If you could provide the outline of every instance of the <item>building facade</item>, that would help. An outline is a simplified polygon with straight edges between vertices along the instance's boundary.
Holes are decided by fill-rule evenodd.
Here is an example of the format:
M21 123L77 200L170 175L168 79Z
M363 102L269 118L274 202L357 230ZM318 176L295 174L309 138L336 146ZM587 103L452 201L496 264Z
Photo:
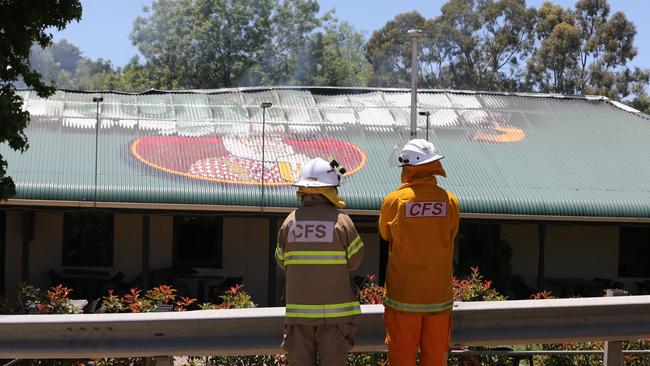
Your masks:
M285 215L298 204L291 184L302 163L311 158L333 156L349 169L341 193L367 247L363 265L352 276L383 275L386 247L377 234L377 214L383 196L399 185L399 171L389 160L396 147L408 139L408 95L407 91L370 89L260 88L252 89L128 95L105 93L101 103L92 103L93 94L61 92L45 101L26 91L23 95L33 120L26 131L31 148L22 155L1 147L17 186L18 196L3 203L0 292L12 293L22 281L44 288L62 280L80 284L82 294L96 296L104 284L145 287L166 281L204 301L214 300L224 286L241 280L259 305L279 305L282 297L281 276L274 263L275 235ZM419 93L419 109L430 111L430 120L418 120L418 136L431 139L447 157L442 161L449 175L440 183L458 195L462 206L462 225L457 244L456 260L459 274L476 264L489 273L518 277L518 296L546 289L559 296L596 296L601 286L622 287L633 293L649 292L650 266L650 166L641 162L650 160L650 122L647 117L602 98L425 91ZM273 106L265 110L260 102L271 102Z

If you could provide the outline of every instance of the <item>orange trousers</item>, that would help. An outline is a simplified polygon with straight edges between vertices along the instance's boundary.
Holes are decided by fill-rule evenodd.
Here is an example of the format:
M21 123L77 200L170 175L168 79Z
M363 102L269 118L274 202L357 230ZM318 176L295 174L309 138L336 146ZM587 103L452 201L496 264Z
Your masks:
M448 350L451 333L451 310L429 315L401 312L385 308L384 321L386 332L386 343L388 347L388 360L389 366L416 366L416 356L419 349L420 352L420 366L443 366L447 364Z

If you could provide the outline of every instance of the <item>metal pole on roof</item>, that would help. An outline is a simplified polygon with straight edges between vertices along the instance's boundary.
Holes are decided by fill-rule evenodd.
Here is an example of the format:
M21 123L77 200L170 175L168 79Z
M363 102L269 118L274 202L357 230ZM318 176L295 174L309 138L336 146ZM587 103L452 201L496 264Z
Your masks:
M411 38L412 44L411 76L411 92L410 135L411 138L417 138L417 90L418 68L417 55L418 57L418 46L417 48L418 39L421 38L423 31L416 29L412 29L407 31L408 36Z
M93 97L93 102L96 103L96 122L95 133L96 137L95 146L95 156L94 189L94 207L97 208L97 197L98 175L98 140L99 128L100 124L99 115L100 103L103 102L103 96Z
M418 115L426 116L426 140L429 141L429 120L430 112L428 111L423 111L418 113L420 114Z
M260 204L262 214L263 212L265 200L265 143L265 119L266 109L271 107L273 103L267 102L262 102L261 107L263 112L262 125L262 161L261 184L261 202Z

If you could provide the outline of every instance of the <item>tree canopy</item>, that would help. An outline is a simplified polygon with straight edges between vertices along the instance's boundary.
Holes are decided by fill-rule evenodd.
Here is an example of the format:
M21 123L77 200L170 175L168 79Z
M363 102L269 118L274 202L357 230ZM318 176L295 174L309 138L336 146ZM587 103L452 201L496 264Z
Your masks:
M405 32L411 28L423 29L425 37L420 43L420 66L419 85L424 87L480 90L531 91L573 94L596 94L618 99L634 96L641 98L648 83L648 71L629 67L629 63L636 55L634 44L636 28L621 12L611 14L608 0L578 0L573 10L547 2L538 9L526 7L525 0L449 0L441 7L441 15L432 19L426 19L416 12L399 14L371 36L367 44L367 57L376 71L371 86L408 86L410 63L410 44Z
M33 49L32 66L59 87L78 89L109 89L127 91L141 91L151 88L172 89L246 86L301 85L408 87L410 83L411 42L406 33L411 27L423 30L424 36L418 44L419 87L499 91L528 91L573 94L597 94L643 106L649 98L646 91L650 71L629 66L636 55L634 24L619 12L612 14L607 0L577 0L572 9L546 2L538 8L526 7L526 0L449 0L443 5L439 16L428 19L415 11L399 14L367 38L350 24L337 21L333 10L320 15L317 0L155 0L144 16L135 21L131 39L142 53L143 59L134 58L123 68L115 68L107 61L86 59L75 46L62 41L48 49Z
M81 6L79 0L58 0L54 2L43 0L5 0L0 3L0 143L7 143L9 147L15 150L23 151L28 148L27 137L22 132L29 122L29 113L22 109L23 99L16 94L16 82L22 81L27 86L34 89L40 97L46 97L54 93L54 88L40 80L40 74L32 69L30 62L30 53L33 43L43 48L50 46L52 36L49 30L53 28L61 30L72 20L79 20L81 16ZM0 155L0 199L5 199L15 194L15 186L12 179L6 175L7 161Z
M617 99L640 93L637 83L647 84L647 71L632 69L626 64L638 54L634 45L636 30L634 25L623 13L619 12L610 15L610 7L607 0L579 0L573 9L567 10L547 2L542 6L537 15L537 24L536 31L539 45L528 63L527 77L528 87L535 90L568 94L598 94Z
M319 4L314 0L266 0L244 1L218 0L155 0L148 17L140 17L135 22L132 39L145 58L145 68L159 88L213 88L243 85L271 85L279 83L294 84L300 56L306 49L311 33L325 22L328 16L318 18Z

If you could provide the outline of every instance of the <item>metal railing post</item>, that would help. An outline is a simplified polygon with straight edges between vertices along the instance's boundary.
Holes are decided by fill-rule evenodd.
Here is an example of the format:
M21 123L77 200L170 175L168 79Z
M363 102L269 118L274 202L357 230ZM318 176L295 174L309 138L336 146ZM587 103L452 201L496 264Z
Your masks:
M623 366L623 341L606 341L604 349L604 366Z
M604 347L604 366L623 366L623 341L606 341ZM606 297L619 296L623 296L630 295L626 292L621 290L615 289L607 289L605 295Z

